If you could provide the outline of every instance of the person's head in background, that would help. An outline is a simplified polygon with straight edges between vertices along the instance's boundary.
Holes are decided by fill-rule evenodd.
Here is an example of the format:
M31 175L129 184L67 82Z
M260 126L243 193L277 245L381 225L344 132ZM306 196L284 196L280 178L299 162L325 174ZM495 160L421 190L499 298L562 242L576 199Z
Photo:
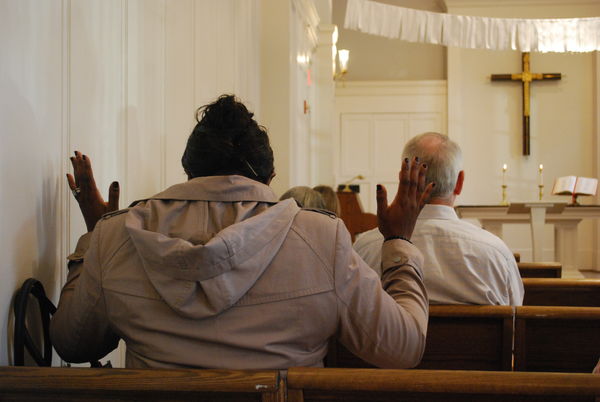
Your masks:
M307 186L297 186L291 188L283 194L280 198L280 200L284 200L289 198L293 198L297 203L300 207L304 208L325 209L325 204L322 197L321 198L321 194Z
M339 200L335 191L329 186L324 185L320 185L313 188L316 191L321 194L324 203L325 209L336 214L338 216L340 216L341 210Z
M419 157L420 162L427 165L427 174L426 172L427 183L434 182L435 186L430 196L429 204L439 204L453 206L455 200L462 190L464 179L464 172L462 169L462 152L459 146L445 135L433 132L429 132L414 137L407 142L404 148L402 159L407 158L411 160L415 157Z
M266 129L258 124L253 118L253 114L233 95L222 95L214 102L198 109L196 118L198 123L189 137L181 161L189 180L198 177L228 175L241 175L268 185L274 176L274 159Z

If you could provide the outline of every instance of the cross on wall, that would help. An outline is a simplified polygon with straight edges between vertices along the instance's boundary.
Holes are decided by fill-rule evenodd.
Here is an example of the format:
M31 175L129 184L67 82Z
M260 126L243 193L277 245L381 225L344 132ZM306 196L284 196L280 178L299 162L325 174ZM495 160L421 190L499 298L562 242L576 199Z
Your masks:
M523 118L523 155L530 155L530 86L533 81L538 80L561 80L561 73L532 73L530 70L530 53L525 51L522 55L522 72L518 74L491 74L491 81L520 81L522 84L522 96Z

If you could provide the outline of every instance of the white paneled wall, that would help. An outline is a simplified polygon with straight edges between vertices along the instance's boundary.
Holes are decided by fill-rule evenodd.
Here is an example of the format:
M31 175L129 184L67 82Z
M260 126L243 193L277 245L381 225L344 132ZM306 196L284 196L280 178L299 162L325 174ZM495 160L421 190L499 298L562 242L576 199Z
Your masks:
M27 278L33 276L43 281L51 295L56 295L54 287L60 275L64 247L62 225L64 221L63 152L63 132L62 93L63 11L61 1L24 0L20 1L0 0L0 239L0 307L0 365L7 365L12 351L12 321L8 318L14 291Z
M104 195L112 180L119 180L122 188L121 207L136 199L149 196L168 185L186 180L179 162L187 137L193 128L195 108L215 99L221 93L236 93L254 111L260 106L258 18L259 0L0 0L0 188L0 229L2 236L0 272L0 350L0 366L10 363L11 303L14 292L24 279L32 276L41 279L54 301L58 300L58 288L64 279L66 256L85 229L76 204L69 196L64 176L69 169L68 156L75 148L87 153L93 162L97 182Z
M335 183L342 184L361 174L364 179L356 179L352 182L360 186L360 198L364 210L372 213L376 212L375 188L378 183L384 184L388 192L388 200L392 200L397 190L399 172L404 144L413 136L427 131L446 132L447 108L447 93L445 81L352 81L338 84L336 88L333 151Z

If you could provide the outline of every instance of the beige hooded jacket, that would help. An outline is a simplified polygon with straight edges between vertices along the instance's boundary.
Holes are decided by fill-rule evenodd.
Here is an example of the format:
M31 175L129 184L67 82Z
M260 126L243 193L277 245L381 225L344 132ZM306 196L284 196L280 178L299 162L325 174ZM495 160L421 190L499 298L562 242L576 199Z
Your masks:
M330 214L299 209L292 199L280 202L268 186L242 176L214 176L194 179L173 187L128 209L105 215L91 234L83 236L70 260L69 276L61 294L58 310L52 319L51 336L55 349L66 361L83 362L100 358L115 348L120 337L126 342L126 367L195 367L241 369L279 369L294 366L321 366L327 351L328 338L335 336L350 350L370 363L384 367L410 367L419 363L424 348L428 314L428 303L421 276L422 256L414 246L402 240L384 242L382 280L353 252L349 235L342 221Z

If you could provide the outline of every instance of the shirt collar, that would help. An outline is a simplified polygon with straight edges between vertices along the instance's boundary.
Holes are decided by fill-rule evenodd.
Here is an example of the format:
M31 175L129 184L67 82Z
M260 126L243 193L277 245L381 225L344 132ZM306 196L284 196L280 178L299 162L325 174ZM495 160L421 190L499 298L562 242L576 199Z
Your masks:
M432 219L455 220L459 219L455 211L452 207L444 205L432 204L426 204L420 213L418 218L419 220Z
M238 175L229 175L227 176L211 176L195 178L186 182L174 185L147 199L178 200L201 201L232 202L248 201L277 203L277 197L270 187L257 181Z

